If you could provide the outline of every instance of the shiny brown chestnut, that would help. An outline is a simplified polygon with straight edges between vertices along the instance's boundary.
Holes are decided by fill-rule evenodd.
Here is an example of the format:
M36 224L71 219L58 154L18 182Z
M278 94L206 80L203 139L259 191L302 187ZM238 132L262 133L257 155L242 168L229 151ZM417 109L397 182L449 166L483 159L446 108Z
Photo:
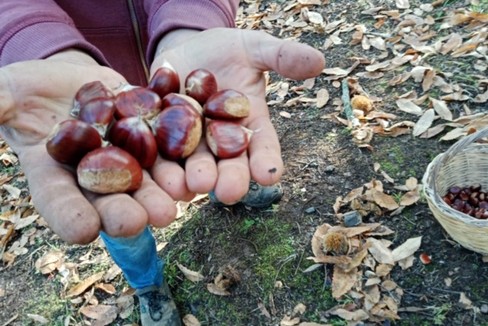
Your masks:
M157 69L151 78L148 84L148 88L158 94L162 98L171 93L178 93L180 89L180 79L178 73L172 68L164 66Z
M210 96L217 92L218 88L217 82L216 78L213 73L206 69L200 68L201 69L196 69L190 72L185 79L185 94L193 98L203 106Z
M89 152L102 146L102 140L98 131L88 123L78 120L71 119L63 121L55 125L51 133L48 137L46 144L47 151L50 156L57 161L64 164L75 165L81 160L83 156Z
M140 188L143 176L142 169L137 160L124 150L118 147L113 146L109 146L94 150L85 155L78 165L77 172L78 184L85 189L97 193L103 194L131 192Z
M73 107L71 111L72 116L77 117L80 109L83 106L88 102L94 99L102 98L105 99L109 98L113 98L114 95L112 91L108 88L100 81L94 81L82 85L75 95L74 100Z
M237 123L228 121L210 120L206 124L206 138L207 144L211 151L216 157L225 159L239 156L246 151L253 132L250 130Z
M112 123L114 119L115 107L114 102L112 98L97 98L89 101L80 107L78 118L80 120L88 123L97 129L102 137L104 139L108 128Z
M129 87L128 89L117 94L115 98L115 115L116 119L120 119L128 117L139 116L149 120L158 114L161 109L161 99L156 93L145 87Z
M159 152L163 158L176 161L187 157L192 154L198 145L202 135L202 118L193 108L188 105L173 105L162 110L155 118L152 123L152 127L156 140Z
M231 89L224 89L213 94L206 102L203 107L203 115L211 119L239 119L247 117L250 112L250 101L246 95L238 91Z
M155 162L158 153L156 141L151 129L141 117L129 117L116 121L109 130L107 138L112 145L119 147L127 151L138 161L142 168L150 168Z

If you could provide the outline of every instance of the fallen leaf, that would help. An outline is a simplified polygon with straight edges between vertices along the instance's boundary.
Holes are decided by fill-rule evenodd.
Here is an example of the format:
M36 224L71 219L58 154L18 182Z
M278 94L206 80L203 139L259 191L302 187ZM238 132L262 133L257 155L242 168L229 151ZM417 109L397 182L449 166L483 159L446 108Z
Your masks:
M445 101L439 100L433 98L429 98L433 106L433 108L438 115L445 120L450 121L454 120L453 119L452 113L448 107Z
M380 191L374 190L372 190L372 194L374 202L378 204L380 206L389 210L394 210L398 208L399 206L392 196L386 194Z
M84 292L95 283L102 279L105 272L99 272L89 277L73 287L67 292L66 297L67 298L77 296L83 293Z
M329 93L327 89L323 88L322 88L320 89L319 89L316 96L317 100L317 102L316 104L318 108L321 108L328 103L329 99Z
M220 287L213 283L208 283L207 285L207 289L210 293L221 296L229 296L230 294L230 292Z
M369 314L365 311L363 309L359 309L354 311L349 311L345 309L340 308L332 311L329 311L330 314L339 316L341 318L350 321L357 321L366 320L369 318Z
M383 242L377 239L373 238L369 238L368 237L367 242L371 246L367 249L379 263L393 265L395 261L392 254L391 250L385 246Z
M36 323L41 324L48 324L49 322L50 321L46 318L40 315L34 314L27 314L27 317L32 320Z
M108 325L112 323L117 317L117 309L115 306L107 305L88 305L90 306L85 306L80 309L80 312L85 316L89 318L97 320L97 325Z
M408 99L399 99L395 102L400 110L408 113L417 115L421 116L423 112L422 108L421 108Z
M433 122L435 117L435 113L434 109L429 109L424 112L424 113L420 118L415 125L413 129L412 134L416 137L420 135L428 129L429 129Z
M359 276L358 273L357 268L353 269L347 273L342 269L336 265L334 267L332 279L332 294L335 299L339 299L349 291L354 285L358 280Z
M201 324L195 316L191 314L187 314L183 317L182 321L185 326L200 326Z
M399 9L406 9L410 8L409 0L396 0L396 7Z
M392 251L392 257L395 262L406 258L413 255L420 247L422 238L421 236L419 237L411 238L407 240L402 244L396 248Z
M200 273L198 272L193 271L187 268L179 263L177 263L177 265L180 270L184 275L187 279L195 283L204 280L205 277Z
M64 260L64 253L60 251L50 251L37 260L35 264L36 269L42 273L43 274L48 274L59 268L63 264Z
M420 201L420 195L418 191L416 190L411 190L402 195L402 196L400 200L400 205L403 206L408 206L412 205L418 201L419 199Z

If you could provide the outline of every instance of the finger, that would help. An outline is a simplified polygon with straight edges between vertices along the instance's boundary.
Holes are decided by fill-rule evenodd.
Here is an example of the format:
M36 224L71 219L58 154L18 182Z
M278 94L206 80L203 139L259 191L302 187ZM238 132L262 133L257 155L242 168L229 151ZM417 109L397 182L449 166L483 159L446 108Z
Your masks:
M175 220L177 212L176 206L174 200L155 183L147 172L144 172L143 182L140 189L133 193L133 198L144 208L148 215L148 223L156 227L165 227Z
M262 185L268 186L277 183L282 176L284 168L279 140L275 129L268 116L267 111L266 103L262 100L255 100L253 105L262 112L267 112L259 115L254 119L249 121L247 128L254 131L252 135L248 149L250 170L251 170L252 179Z
M241 156L229 159L225 159L218 162L218 179L214 191L215 195L222 203L230 205L239 201L247 192L249 188L250 176L248 163L248 159L245 152Z
M166 160L158 157L155 163L151 169L151 175L154 180L162 189L165 192L172 198L177 201L181 200L188 201L192 199L195 195L187 188L186 181L185 171L178 163Z
M272 70L280 74L285 77L297 80L309 78L319 75L325 66L325 59L323 53L305 44L287 40L282 40L260 31L241 31L244 38L245 46L252 53L249 57L251 61L251 65L263 71Z
M47 222L53 232L57 234L61 239L69 243L86 244L97 238L101 227L100 217L95 209L87 200L79 189L73 174L51 159L47 154L32 147L19 154L23 169L29 182L29 189L34 203L37 209Z
M195 151L187 160L185 165L186 177L186 181L188 188L191 192L203 194L203 193L207 193L214 189L217 181L218 172L217 171L217 165L213 156L207 147L205 140L203 139Z

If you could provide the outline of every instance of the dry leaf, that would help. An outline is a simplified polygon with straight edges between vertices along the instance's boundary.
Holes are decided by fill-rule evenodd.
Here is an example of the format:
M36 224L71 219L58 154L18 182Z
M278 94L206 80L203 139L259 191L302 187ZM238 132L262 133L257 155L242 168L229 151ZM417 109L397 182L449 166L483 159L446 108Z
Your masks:
M183 317L182 321L185 326L200 326L201 324L195 316L191 314L188 314Z
M221 296L229 296L230 294L230 292L220 287L213 283L208 283L207 285L207 289L210 293Z
M115 306L107 305L92 305L88 306L85 306L80 309L80 312L85 316L89 318L97 320L97 325L108 325L112 323L117 317L117 309Z
M316 104L318 108L321 108L327 104L329 100L329 93L327 89L323 88L322 88L317 91L317 95L316 96L317 102Z
M392 252L392 256L395 262L406 258L413 255L420 247L422 238L421 236L419 237L411 238L407 240L402 244L398 247L393 250Z
M415 125L413 129L412 134L416 137L420 135L428 129L429 129L433 122L435 117L435 113L434 109L429 109L424 112L424 113L420 118Z
M408 99L399 99L395 102L400 110L408 113L418 115L422 115L423 111L420 107L413 103L412 100Z
M177 263L177 265L180 270L184 275L187 279L193 282L198 282L203 281L205 277L200 273L198 272L193 271L187 268L179 263Z
M64 253L60 251L52 251L47 253L36 261L35 265L36 269L42 273L43 274L48 274L54 271L55 270L60 268L64 261Z
M452 113L448 107L445 101L439 100L432 98L430 98L430 100L436 113L443 119L448 121L452 121L453 119Z
M292 318L291 316L285 316L280 322L280 326L294 326L298 325L300 321L299 317Z
M367 242L370 246L368 250L379 263L393 265L395 261L392 254L391 250L385 246L384 242L374 238L369 238L368 237Z
M68 298L80 295L84 292L95 283L102 279L105 272L99 272L89 277L73 287L67 292L66 297L67 298Z
M338 266L336 264L334 267L332 279L332 294L335 299L339 299L349 291L354 285L357 281L359 277L358 272L356 268L348 272L346 272Z
M394 210L398 208L399 206L392 196L386 194L380 191L374 190L372 188L371 192L374 202L378 204L380 206L389 210Z
M396 7L399 9L406 9L410 8L409 0L396 0Z
M369 318L369 314L365 311L363 309L359 309L354 311L349 311L345 309L340 308L332 311L330 311L330 314L339 316L341 318L350 321L357 321L366 320Z
M35 323L42 324L48 324L49 322L50 321L46 318L40 315L34 314L27 314L27 316L28 318L33 320Z
M400 201L400 205L403 206L408 206L412 205L417 202L420 198L420 195L418 191L416 190L412 190L402 195Z

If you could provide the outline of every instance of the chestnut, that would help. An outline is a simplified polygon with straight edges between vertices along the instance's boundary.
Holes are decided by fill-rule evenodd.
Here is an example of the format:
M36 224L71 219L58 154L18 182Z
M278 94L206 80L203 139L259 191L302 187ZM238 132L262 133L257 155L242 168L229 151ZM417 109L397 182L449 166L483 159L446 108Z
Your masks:
M95 149L84 156L78 165L77 172L78 184L85 189L96 193L105 194L112 193L131 192L140 188L143 176L141 167L135 158L131 156L128 152L118 147L111 146Z
M73 106L71 113L74 117L77 117L80 109L83 106L88 102L94 99L101 98L111 98L114 96L111 90L106 87L102 82L98 81L94 81L82 85L75 95Z
M209 71L205 69L200 68L194 70L188 74L185 80L185 94L193 98L202 105L207 101L210 96L217 92L218 88L217 82L215 76Z
M169 93L163 98L162 99L162 110L163 110L167 107L174 105L190 105L199 115L203 115L203 109L201 105L196 100L191 97L190 96L178 93Z
M246 150L253 132L250 130L237 123L228 121L213 120L209 120L206 125L206 141L209 148L216 157L225 159L238 156Z
M174 161L185 158L192 154L198 145L202 135L202 118L193 108L188 105L173 105L161 111L155 118L152 123L152 127L156 140L159 152L163 157Z
M126 90L119 93L115 98L115 117L118 119L135 116L141 116L146 119L151 119L159 113L161 109L161 98L155 92L143 87L131 87Z
M180 89L180 79L178 73L174 69L164 66L157 69L151 78L148 84L148 88L158 94L161 98L165 97L168 93L178 93Z
M128 152L137 159L142 168L148 168L153 165L157 157L157 146L156 141L151 129L141 117L128 117L115 122L108 132L107 138L112 145L122 148Z
M211 119L238 119L248 117L250 110L250 103L248 97L244 94L238 91L231 89L224 89L213 94L206 102L203 107L203 115Z
M57 161L64 164L75 165L81 160L83 156L89 152L102 146L102 139L98 131L88 123L78 120L71 119L63 121L55 125L51 133L48 137L46 144L47 151L50 156Z
M104 138L108 128L114 120L115 106L113 99L109 98L98 98L87 102L82 106L80 108L78 119L85 122L89 123L99 131L100 135Z

